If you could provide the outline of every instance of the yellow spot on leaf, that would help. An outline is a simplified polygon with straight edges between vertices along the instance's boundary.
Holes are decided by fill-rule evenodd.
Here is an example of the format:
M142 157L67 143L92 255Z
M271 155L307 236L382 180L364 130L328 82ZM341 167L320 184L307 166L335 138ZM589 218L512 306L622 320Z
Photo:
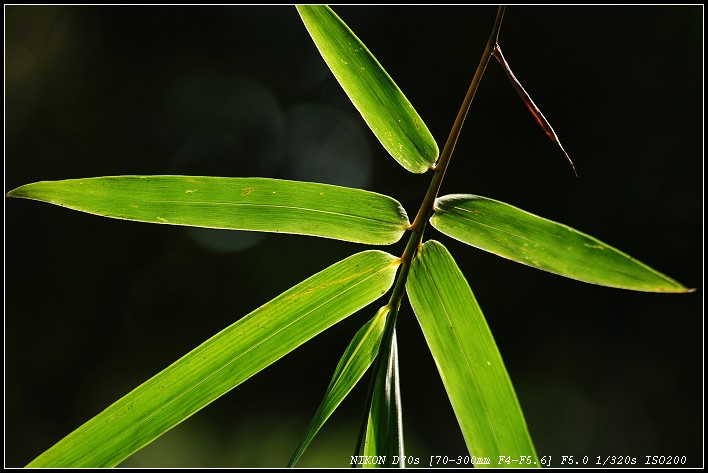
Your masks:
M189 189L184 192L190 194L196 192L197 190L198 189L193 189L191 190Z
M167 219L163 218L158 216L157 218L156 216L156 220L158 220L160 222L164 223L168 223Z
M243 188L242 190L244 191L239 195L241 196L245 196L255 191L255 188L249 187L247 188Z

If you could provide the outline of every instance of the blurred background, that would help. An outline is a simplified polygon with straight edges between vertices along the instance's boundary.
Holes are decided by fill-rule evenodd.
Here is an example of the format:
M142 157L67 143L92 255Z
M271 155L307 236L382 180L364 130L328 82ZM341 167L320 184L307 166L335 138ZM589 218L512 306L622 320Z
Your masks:
M508 8L499 40L512 69L553 126L578 169L579 179L532 119L496 62L490 63L461 136L441 193L474 193L498 199L589 233L697 290L687 295L645 294L587 285L512 263L449 239L430 227L425 236L443 242L457 259L486 315L514 383L539 455L551 455L556 467L562 455L586 456L630 455L643 464L645 455L686 455L686 467L703 464L703 197L703 7L513 7ZM430 177L408 174L383 150L326 67L293 7L187 7L5 6L5 191L33 181L125 174L179 174L300 179L362 188L394 196L414 217ZM104 219L36 202L5 199L5 462L8 467L23 466L105 407L209 337L293 285L366 246L310 237L203 230ZM378 302L348 318L238 387L124 462L125 467L285 467L319 402L339 358L354 333L382 304ZM335 7L388 71L421 115L442 148L494 22L496 7L410 7ZM466 455L464 443L443 387L409 304L404 302L398 326L406 450L426 465L430 455ZM368 375L333 415L298 465L346 467L355 445ZM405 241L384 249L399 256Z

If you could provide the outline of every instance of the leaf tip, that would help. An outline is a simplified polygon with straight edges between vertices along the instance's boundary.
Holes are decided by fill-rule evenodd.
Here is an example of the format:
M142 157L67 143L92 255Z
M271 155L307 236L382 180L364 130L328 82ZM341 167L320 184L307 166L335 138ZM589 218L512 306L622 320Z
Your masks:
M691 288L678 284L678 287L672 288L670 290L666 291L660 291L663 292L667 292L681 294L687 294L696 292L696 288Z
M6 192L5 197L14 198L21 198L25 197L23 190L26 186L21 186Z
M652 292L662 293L679 294L687 294L696 292L696 288L688 287L673 279L668 277L669 276L662 275L668 284L655 288Z

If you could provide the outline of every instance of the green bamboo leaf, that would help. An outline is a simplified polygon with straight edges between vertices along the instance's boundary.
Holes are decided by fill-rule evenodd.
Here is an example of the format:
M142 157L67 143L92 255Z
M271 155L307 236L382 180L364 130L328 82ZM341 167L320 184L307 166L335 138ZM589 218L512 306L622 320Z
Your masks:
M130 455L213 401L321 332L378 298L389 289L400 261L390 254L370 249L354 255L331 266L300 283L231 325L113 404L45 452L27 466L34 467L113 467Z
M384 195L362 190L322 184L263 178L236 178L181 176L117 176L38 182L22 186L8 193L9 197L20 197L42 201L101 216L145 222L225 229L291 233L317 236L368 244L390 244L398 241L409 225L405 211L397 201Z
M366 47L340 18L327 6L297 6L299 14L325 61L354 105L387 151L406 169L415 173L423 173L433 165L438 156L437 144L426 126L411 104L381 65Z
M457 194L438 198L435 205L435 212L431 220L432 225L441 232L470 245L523 264L584 282L625 289L652 292L691 292L686 287L622 252L592 237L567 226L537 216L510 205L484 197Z
M542 466L537 456L512 384L490 330L467 282L447 249L437 241L427 241L412 263L406 287L408 295L436 364L460 426L470 455L493 460L490 465L477 464L476 466ZM521 461L499 464L500 455Z
M375 460L366 462L362 465L367 468L392 467L404 467L404 453L402 423L402 415L400 393L400 384L398 364L398 354L395 328L393 328L389 344L381 354L382 358L376 378L372 402L368 419L366 437L364 445L364 457Z
M377 356L381 339L383 335L386 318L390 310L389 306L384 306L377 312L375 316L358 331L348 346L338 364L323 399L308 428L301 442L290 461L287 467L293 467L322 426L342 401L359 381Z

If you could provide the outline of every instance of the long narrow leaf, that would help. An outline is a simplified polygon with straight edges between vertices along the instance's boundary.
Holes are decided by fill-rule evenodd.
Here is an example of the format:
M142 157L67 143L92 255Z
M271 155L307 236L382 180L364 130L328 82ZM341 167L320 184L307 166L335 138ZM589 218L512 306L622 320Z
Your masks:
M389 346L380 354L383 356L376 379L371 407L369 414L364 451L364 467L404 467L404 451L402 425L402 417L398 363L398 354L395 327L393 329Z
M113 466L244 381L318 334L381 296L391 287L399 260L387 253L370 250L354 255L329 267L304 281L257 309L222 331L122 398L59 442L32 462L29 467L106 467Z
M492 459L491 464L478 466L541 466L538 459L510 379L486 321L467 282L447 249L437 241L428 241L423 246L417 258L413 261L406 287L408 295L436 364L460 426L470 454L478 457ZM499 456L509 457L518 461L498 465Z
M411 104L381 65L366 47L340 18L327 6L297 6L300 16L324 59L350 99L384 147L404 168L415 173L422 173L428 170L438 157L438 147L428 129Z
M690 292L686 287L622 252L592 237L565 225L548 220L496 200L472 195L450 195L437 199L431 223L438 230L465 243L511 260L540 269L585 282L625 289L653 292Z
M24 185L8 193L9 197L20 197L42 201L101 216L145 222L227 229L303 234L369 244L390 244L399 240L409 223L405 211L398 202L387 196L362 190L322 184L263 178L237 178L178 176L117 176L40 182Z
M378 310L378 313L357 332L345 351L337 366L324 397L305 434L289 463L289 467L294 466L317 433L322 426L342 401L359 381L376 357L384 330L386 317L390 309L387 305Z

